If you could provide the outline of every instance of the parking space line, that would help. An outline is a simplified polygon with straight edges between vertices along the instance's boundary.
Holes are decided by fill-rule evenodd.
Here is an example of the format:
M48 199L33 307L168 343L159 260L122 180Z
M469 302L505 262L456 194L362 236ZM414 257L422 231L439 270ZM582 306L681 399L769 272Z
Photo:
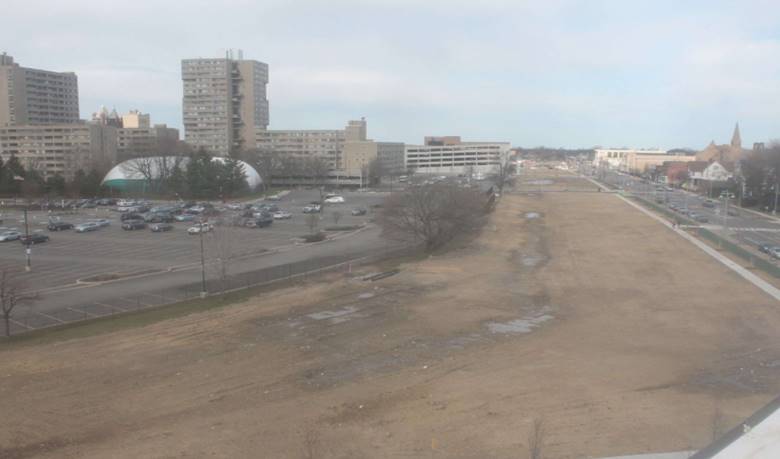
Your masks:
M65 309L84 315L87 315L93 317L101 317L98 315L77 309L69 307Z
M121 312L125 312L129 311L128 309L124 309L117 306L114 306L112 305L99 302L94 302L94 304L108 308L113 310L117 310Z
M60 323L64 323L66 322L62 320L50 315L43 313L39 311L32 311L35 313L42 316L58 322Z
M26 329L31 330L34 328L30 326L17 321L13 319L9 319L11 323L26 328Z

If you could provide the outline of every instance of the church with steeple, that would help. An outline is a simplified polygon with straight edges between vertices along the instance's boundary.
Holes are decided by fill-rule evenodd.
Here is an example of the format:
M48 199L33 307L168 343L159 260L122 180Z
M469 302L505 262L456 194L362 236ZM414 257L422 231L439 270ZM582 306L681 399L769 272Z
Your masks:
M742 148L742 141L738 123L736 123L730 144L725 144L719 145L715 144L714 140L703 150L696 154L696 160L710 162L716 161L724 165L733 165L748 155L750 151Z

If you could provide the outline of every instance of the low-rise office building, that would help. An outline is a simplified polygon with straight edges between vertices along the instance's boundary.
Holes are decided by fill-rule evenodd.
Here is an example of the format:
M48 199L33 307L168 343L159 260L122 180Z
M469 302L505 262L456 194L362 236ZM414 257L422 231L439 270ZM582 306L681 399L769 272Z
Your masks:
M107 170L116 160L117 143L115 127L96 124L75 124L27 125L0 127L0 156L5 161L15 155L26 168L34 168L45 177L53 176L58 173L67 179L72 179L75 173L80 169L85 171L94 168Z
M423 174L460 175L472 174L483 175L496 171L501 163L505 161L509 154L511 146L509 142L461 142L459 138L449 137L447 142L439 141L446 138L426 138L427 145L405 145L405 170Z

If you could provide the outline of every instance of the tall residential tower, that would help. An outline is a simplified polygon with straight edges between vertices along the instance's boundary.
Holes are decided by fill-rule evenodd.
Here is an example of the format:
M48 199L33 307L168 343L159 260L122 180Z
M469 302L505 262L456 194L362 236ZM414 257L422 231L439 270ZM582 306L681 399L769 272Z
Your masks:
M266 129L269 123L269 109L266 91L268 80L268 65L254 60L244 60L240 51L236 60L232 52L228 52L225 58L189 59L182 60L183 100L183 121L186 142L197 149L202 147L212 154L219 156L226 156L244 149L251 149L255 147L256 131Z
M76 73L70 72L56 72L22 67L14 61L12 57L4 53L0 57L0 126L25 125L67 124L79 122L78 84Z

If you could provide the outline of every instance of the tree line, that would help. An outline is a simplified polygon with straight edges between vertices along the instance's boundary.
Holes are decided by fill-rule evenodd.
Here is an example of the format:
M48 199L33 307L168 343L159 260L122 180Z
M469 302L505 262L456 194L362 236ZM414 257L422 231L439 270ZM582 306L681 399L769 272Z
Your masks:
M67 180L64 176L59 173L46 177L36 168L32 166L25 167L15 155L11 155L5 162L0 157L0 194L10 197L69 196L75 197L80 196L95 196L101 194L101 183L104 172L94 167L86 171L82 169L77 170L71 180Z

